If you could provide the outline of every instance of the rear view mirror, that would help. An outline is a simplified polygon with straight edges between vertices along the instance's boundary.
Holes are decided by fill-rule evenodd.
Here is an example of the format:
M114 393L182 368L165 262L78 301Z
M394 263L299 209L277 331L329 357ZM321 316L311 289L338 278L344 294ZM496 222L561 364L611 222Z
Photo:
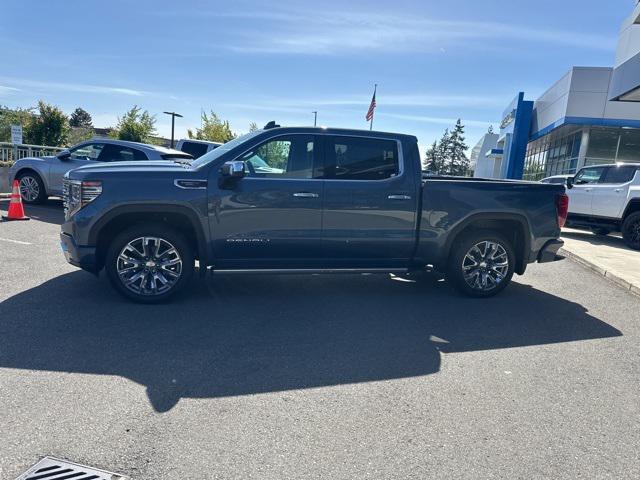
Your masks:
M67 149L63 149L65 150L60 151L56 156L59 160L64 161L69 160L70 158L70 151Z
M245 167L245 163L242 161L230 161L224 163L221 168L221 173L223 177L241 178L246 175Z

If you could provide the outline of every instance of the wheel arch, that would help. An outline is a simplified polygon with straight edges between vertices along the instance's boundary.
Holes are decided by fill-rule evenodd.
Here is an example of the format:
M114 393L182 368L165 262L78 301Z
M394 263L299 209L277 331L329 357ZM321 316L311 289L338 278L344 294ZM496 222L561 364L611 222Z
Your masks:
M45 188L45 194L48 195L49 189L48 179L46 174L45 174L36 167L32 165L28 164L29 165L20 166L15 172L12 178L8 179L12 182L16 179L18 179L22 174L27 173L34 173L39 177L43 184Z
M466 235L474 231L493 231L503 234L512 244L516 258L515 273L522 274L525 272L529 257L529 253L531 249L531 229L528 221L525 216L515 213L493 212L487 212L473 214L466 218L455 226L448 236L444 247L443 260L445 264L441 266L445 268L449 261L455 243Z
M135 205L116 207L105 214L91 227L88 237L89 245L96 245L96 260L98 264L98 269L102 268L109 242L121 231L137 223L157 222L166 224L183 234L195 249L194 256L200 261L201 267L209 266L209 258L204 228L196 212L190 208L183 205L139 204ZM201 272L206 272L206 268L201 268Z
M625 219L630 215L637 212L640 212L640 197L636 197L638 198L632 198L629 202L624 211L621 221L624 222Z

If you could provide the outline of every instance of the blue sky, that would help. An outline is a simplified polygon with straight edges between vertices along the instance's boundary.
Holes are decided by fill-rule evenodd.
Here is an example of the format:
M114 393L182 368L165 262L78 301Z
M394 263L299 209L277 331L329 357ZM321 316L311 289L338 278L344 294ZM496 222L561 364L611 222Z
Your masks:
M295 1L285 0L264 2L255 0L211 1L120 0L3 1L0 28L3 63L0 73L0 104L27 107L42 99L70 112L79 105L91 113L96 127L114 126L118 116L136 103L156 115L159 134L170 135L170 120L161 111L174 110L186 116L177 123L177 137L186 136L186 129L198 126L201 108L213 110L230 121L233 129L244 133L252 120L261 125L273 119L284 125L308 125L313 123L312 110L319 110L319 124L338 127L368 128L364 119L375 82L379 84L375 129L415 134L423 145L429 144L460 116L466 122L468 144L474 144L491 123L497 124L505 107L519 90L525 91L528 99L535 99L573 65L612 66L619 26L635 5L633 0L493 0Z

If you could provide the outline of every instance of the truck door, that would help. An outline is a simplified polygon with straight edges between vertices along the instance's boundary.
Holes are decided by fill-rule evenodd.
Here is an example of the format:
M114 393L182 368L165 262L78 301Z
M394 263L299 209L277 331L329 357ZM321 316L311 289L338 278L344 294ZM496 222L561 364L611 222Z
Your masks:
M323 187L324 182L319 176L320 170L315 168L315 162L318 157L316 136L306 134L290 134L269 139L236 158L245 163L246 176L223 185L210 182L209 216L211 233L214 241L214 256L216 263L232 268L253 268L268 267L272 268L315 267L322 258L321 242Z
M415 239L415 225L418 200L417 183L412 163L402 157L402 143L396 140L372 137L329 135L324 137L325 164L324 168L325 176L323 219L323 248L328 262L334 267L379 267L405 265L413 250Z
M569 205L569 210L570 214L588 215L592 215L592 202L594 186L598 183L604 172L605 167L591 167L583 169L574 177L573 188L568 190L568 194L570 198Z
M636 166L622 166L608 166L598 183L593 185L592 213L596 216L612 218L620 218L626 205L628 196L629 188L636 174Z

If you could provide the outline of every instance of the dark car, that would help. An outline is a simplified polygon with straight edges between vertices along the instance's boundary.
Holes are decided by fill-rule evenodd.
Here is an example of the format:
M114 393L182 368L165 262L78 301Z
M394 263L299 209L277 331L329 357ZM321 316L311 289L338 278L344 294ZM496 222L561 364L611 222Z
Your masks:
M209 266L217 272L315 273L320 272L387 272L404 273L433 269L444 272L457 288L470 296L487 297L502 291L514 273L523 274L528 263L555 261L562 242L558 239L567 211L567 198L562 185L463 178L422 176L417 138L407 135L356 130L275 127L253 132L221 146L191 163L137 162L88 166L69 172L65 181L66 222L62 226L61 243L68 262L94 273L104 269L115 288L130 299L150 303L163 300L182 289L190 279L197 259L202 274Z

